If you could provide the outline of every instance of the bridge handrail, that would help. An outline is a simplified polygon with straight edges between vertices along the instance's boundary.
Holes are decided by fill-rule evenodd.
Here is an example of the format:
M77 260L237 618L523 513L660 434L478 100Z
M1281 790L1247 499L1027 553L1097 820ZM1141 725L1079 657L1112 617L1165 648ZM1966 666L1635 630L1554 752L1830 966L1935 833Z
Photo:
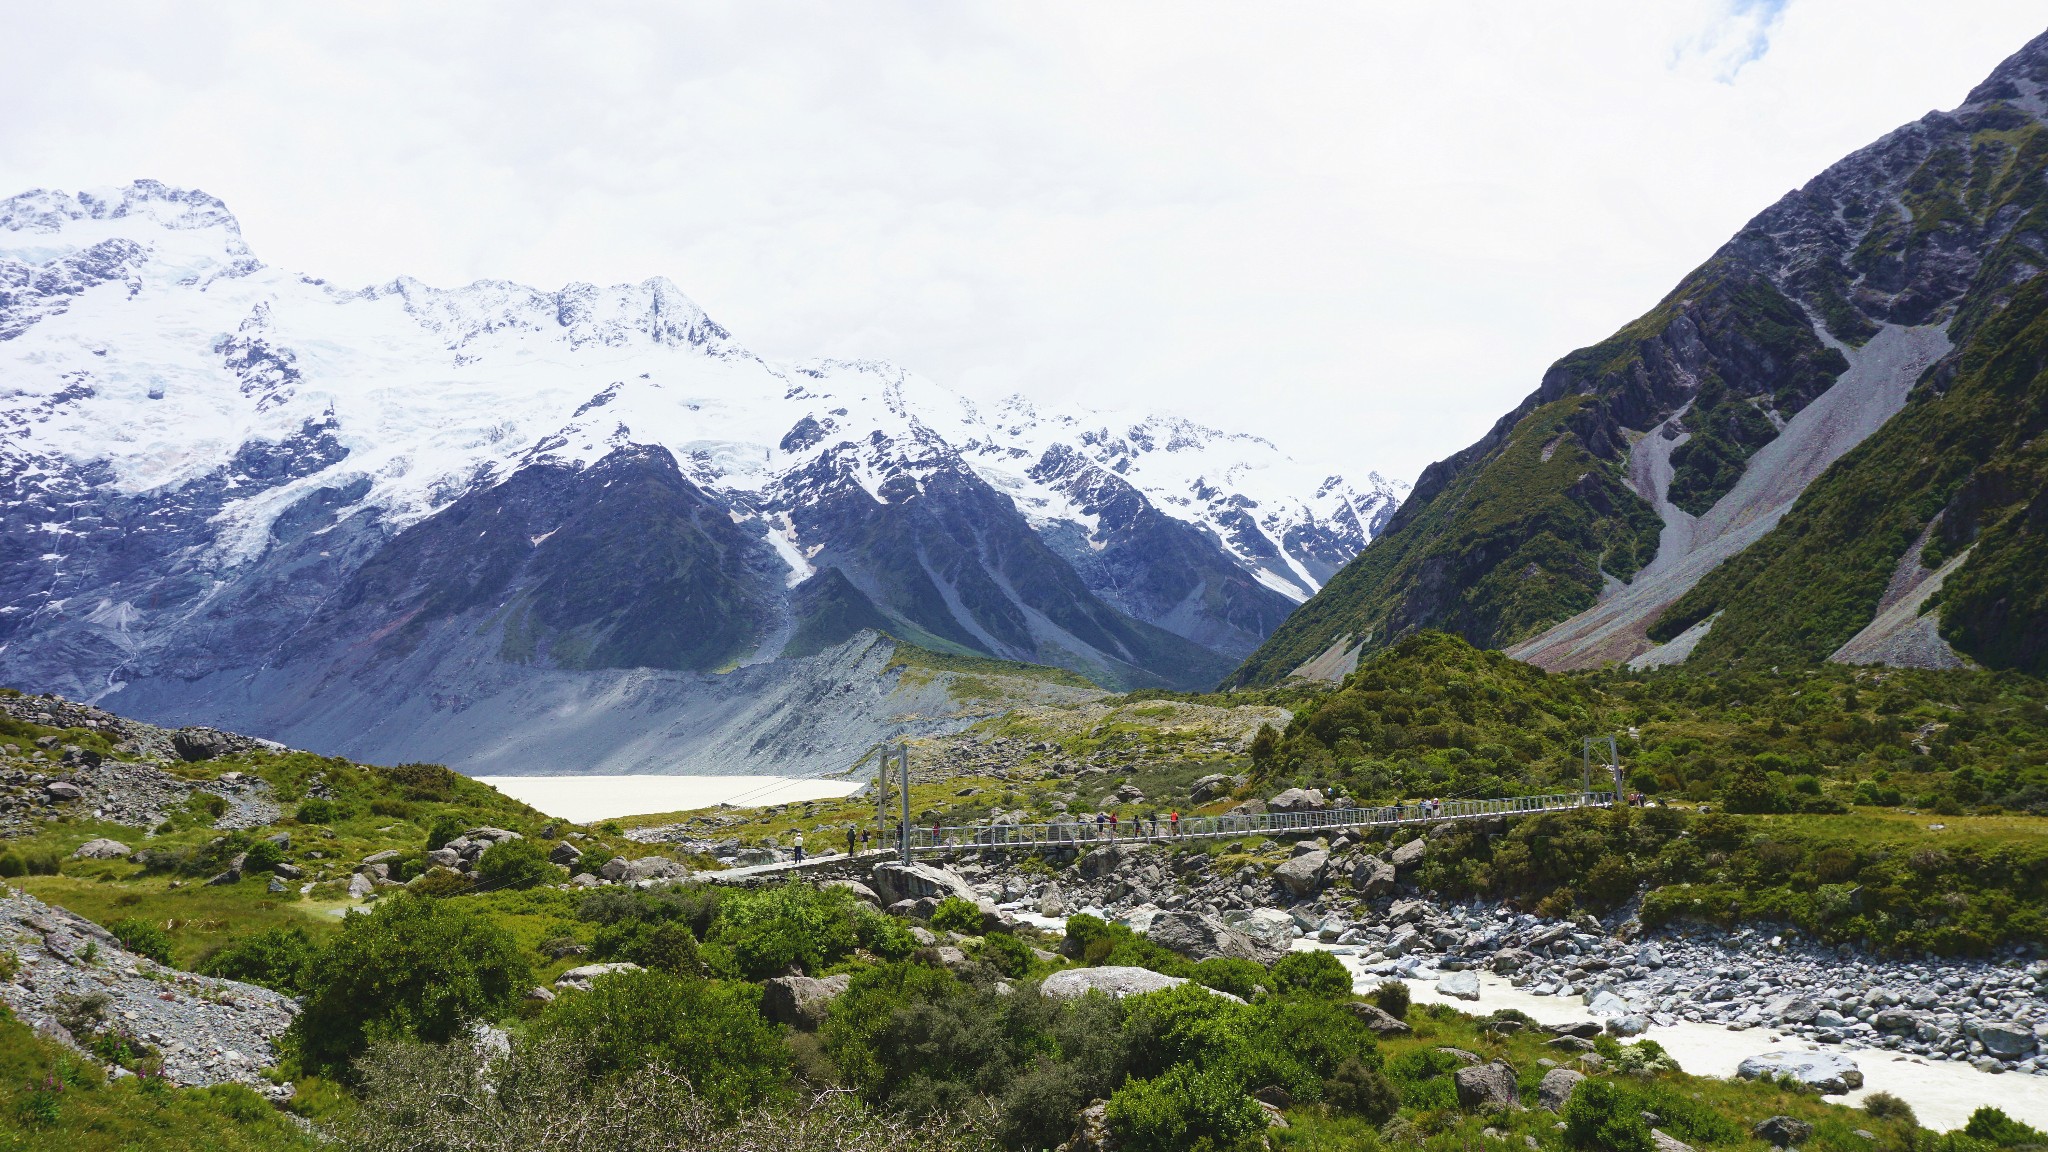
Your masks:
M908 848L913 852L987 848L1076 847L1114 842L1148 842L1278 832L1300 832L1424 823L1500 815L1561 811L1610 806L1617 800L1614 791L1592 791L1480 800L1451 800L1402 805L1332 808L1300 812L1232 814L1181 817L1177 830L1164 818L1123 822L1116 826L1087 820L911 828Z

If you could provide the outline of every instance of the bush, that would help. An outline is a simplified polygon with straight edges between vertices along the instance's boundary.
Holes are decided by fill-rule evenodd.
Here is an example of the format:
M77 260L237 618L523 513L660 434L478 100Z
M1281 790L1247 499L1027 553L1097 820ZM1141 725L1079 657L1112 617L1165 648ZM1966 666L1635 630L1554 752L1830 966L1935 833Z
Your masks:
M2048 1144L2048 1135L2025 1124L2012 1119L2001 1110L1990 1106L1981 1106L1972 1113L1963 1130L1965 1135L2006 1148Z
M1269 978L1267 970L1254 961L1224 957L1212 957L1193 965L1191 978L1207 987L1233 995L1248 1001L1254 998Z
M345 917L339 935L314 958L307 973L303 1011L291 1026L292 1039L302 1057L313 1068L337 1072L374 1039L409 1036L437 1043L452 1039L468 1022L504 1009L532 984L531 969L514 939L490 917L457 904L402 895L380 904L371 914Z
M1106 1116L1120 1147L1131 1152L1235 1152L1260 1147L1267 1124L1263 1111L1223 1068L1178 1064L1156 1078L1130 1081L1109 1097Z
M1862 1103L1864 1110L1875 1119L1886 1121L1898 1121L1917 1126L1917 1118L1910 1104L1894 1094L1882 1091L1869 1094Z
M984 937L978 952L979 959L1004 975L1013 978L1021 978L1030 970L1035 958L1032 953L1030 947L1013 935L1006 933L992 933Z
M599 928L593 947L598 958L609 961L623 960L679 975L695 976L703 974L697 941L686 924L679 920L649 920L631 919L617 921Z
M442 813L435 816L431 823L426 846L428 851L438 850L463 834L467 826L462 817L448 813Z
M540 847L527 838L498 841L479 855L476 867L484 885L493 889L526 889L561 880L564 875L562 869L550 862Z
M1405 1019L1412 1002L1410 990L1403 981L1391 980L1381 984L1373 993L1373 999L1377 1006L1396 1019Z
M953 895L940 902L930 918L932 928L943 931L957 932L968 935L978 935L982 931L983 917L977 904Z
M1272 987L1281 994L1300 994L1329 999L1347 998L1353 991L1353 982L1350 973L1334 955L1325 950L1291 952L1274 964L1271 970Z
M540 1036L561 1039L585 1054L587 1074L598 1079L628 1075L657 1064L686 1078L704 1100L729 1116L780 1094L789 1065L789 1051L776 1030L759 1013L759 988L743 983L682 978L663 971L619 972L595 981L590 991L565 997L542 1015L536 1029Z
M792 967L812 973L851 954L860 943L860 917L874 914L845 888L817 889L794 879L781 887L762 891L729 893L722 898L710 938L729 951L740 974L754 980L780 975Z
M293 926L274 928L237 941L215 952L200 963L198 970L203 974L257 984L291 995L301 995L306 989L311 966L317 949L304 929Z
M437 865L430 868L406 886L409 893L429 897L445 897L465 894L473 890L475 886L467 876L453 869Z
M162 965L170 965L171 942L167 933L153 922L134 918L125 918L109 925L109 930L128 951L148 958Z
M61 874L62 856L53 848L31 848L22 850L21 855L26 873L30 875L54 876Z
M284 851L280 845L267 839L259 839L250 844L246 852L243 868L244 873L254 873L270 871L285 860Z
M11 850L0 853L0 878L17 878L26 874L27 866L22 856L17 852Z
M1395 1089L1379 1070L1370 1067L1361 1059L1349 1058L1341 1064L1324 1085L1324 1098L1333 1107L1363 1116L1377 1124L1384 1123L1398 1111L1400 1101Z
M1656 1145L1640 1113L1617 1085L1605 1079L1589 1079L1580 1083L1570 1096L1563 1111L1564 1139L1569 1146L1589 1152L1655 1152Z
M319 797L309 797L300 802L295 811L294 818L298 823L313 825L331 823L340 817L339 807L331 800Z

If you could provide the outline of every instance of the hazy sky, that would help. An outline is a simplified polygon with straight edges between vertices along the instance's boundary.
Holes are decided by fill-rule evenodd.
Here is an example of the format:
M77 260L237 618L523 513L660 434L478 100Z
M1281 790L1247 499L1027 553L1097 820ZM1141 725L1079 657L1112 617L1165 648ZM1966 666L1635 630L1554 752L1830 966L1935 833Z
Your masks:
M669 276L748 346L771 357L884 357L970 392L1166 410L1262 434L1334 470L1405 477L1472 440L1559 356L1637 316L1756 212L1846 152L1931 109L1952 107L1996 63L2048 25L2048 6L2010 0L1624 0L1613 2L1202 3L735 2L95 4L0 1L0 191L105 186L144 176L204 189L228 201L260 259L349 285L409 274L442 286L498 277L544 286Z

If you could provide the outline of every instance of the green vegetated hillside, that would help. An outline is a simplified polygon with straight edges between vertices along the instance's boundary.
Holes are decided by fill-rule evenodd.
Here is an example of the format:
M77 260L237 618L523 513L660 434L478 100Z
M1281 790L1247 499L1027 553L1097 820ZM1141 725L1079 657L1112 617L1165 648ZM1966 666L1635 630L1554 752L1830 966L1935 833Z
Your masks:
M1815 1124L1807 1149L1986 1152L2039 1139L1988 1114L1968 1132L1935 1137L1892 1108L1855 1111L1782 1086L1689 1077L1652 1045L1597 1041L1607 1061L1560 1118L1534 1105L1548 1038L1508 1012L1485 1019L1378 998L1408 1031L1385 1031L1329 956L1192 962L1120 927L1078 915L1063 940L1023 927L999 930L965 901L942 902L922 923L888 916L838 887L574 889L547 856L565 842L593 860L664 852L605 826L569 826L432 764L379 768L304 754L256 750L175 768L194 782L236 771L266 780L281 811L272 825L223 834L203 797L151 828L119 827L69 814L0 845L0 871L30 892L107 924L132 949L176 965L268 985L302 999L276 1076L297 1086L287 1110L313 1125L304 1133L244 1089L176 1090L151 1081L147 1047L111 1047L91 1061L0 1020L0 1104L18 1119L0 1149L342 1146L351 1149L1050 1148L1068 1139L1091 1099L1120 1149L1453 1149L1484 1143L1484 1126L1555 1152L1649 1151L1642 1111L1697 1148L1753 1147L1752 1124L1782 1114ZM1971 953L2048 938L2041 913L2048 866L2048 685L2014 673L1874 671L1548 674L1443 634L1422 633L1370 659L1341 686L1194 698L1155 692L997 717L960 745L1030 750L1002 767L976 759L913 786L918 819L1074 794L1130 817L1173 801L1198 773L1242 767L1249 779L1215 807L1301 783L1369 800L1516 793L1577 785L1583 734L1616 731L1633 786L1678 806L1578 813L1437 838L1417 881L1440 896L1507 897L1549 914L1606 910L1640 897L1643 920L1797 923L1817 935L1884 949ZM855 799L715 814L720 834L745 843L807 829L816 844L870 811ZM1122 1001L1043 997L1038 982L1061 969L1107 964L1148 967L1195 983ZM1511 1063L1525 1112L1492 1112L1459 1102L1450 1046ZM850 980L828 1013L793 1024L768 1005L769 982L790 973ZM428 851L483 823L524 834L480 859L481 884L433 866ZM1173 868L1285 858L1284 846L1248 841L1182 845ZM337 918L355 862L386 850L392 880L360 914ZM19 747L47 738L122 756L99 732L8 722ZM1218 735L1248 709L1274 715L1244 762ZM581 990L553 983L568 968L600 961L640 965ZM466 1036L477 1019L505 1029L510 1053L488 1067ZM99 835L134 845L133 859L72 860L71 850ZM271 893L266 879L287 864L313 886ZM203 883L246 852L240 882ZM102 1057L146 1074L108 1083ZM1117 785L1135 778L1153 798L1118 798Z
M1970 550L1938 595L1942 635L1958 650L1989 666L2048 671L2048 436L2048 285L2036 279L1969 332L1957 353L1922 379L1906 410L1817 479L1772 534L1715 571L1669 609L1649 632L1654 639L1669 639L1701 620L1721 612L1691 658L1696 663L1737 666L1803 663L1824 659L1870 621L1895 571L1925 530L1930 537L1917 559L1932 569Z
M1625 480L1629 455L1644 434L1686 436L1671 454L1670 504L1697 516L1729 493L1754 455L1849 365L1824 339L1860 349L1886 325L1946 325L1955 350L1926 374L1906 411L1821 476L1781 525L1663 614L1651 634L1663 640L1726 608L1694 658L1715 664L1822 660L1873 618L1896 563L1933 517L1942 516L1926 558L1935 562L1978 544L1943 596L1942 635L1962 653L1989 666L2041 669L2048 658L2043 495L2038 274L2048 245L2048 128L2024 101L2022 87L2048 77L2048 36L2011 57L1953 113L1931 115L1854 154L1758 216L1657 307L1604 342L1560 359L1529 397L1473 446L1430 467L1385 531L1230 677L1229 685L1274 683L1335 644L1381 647L1418 628L1452 630L1481 646L1506 648L1594 605L1608 576L1625 582L1656 555L1660 517Z
M1365 665L1258 749L1261 785L1322 784L1366 804L1418 798L1472 798L1576 790L1582 782L1584 736L1614 734L1630 787L1667 807L1520 820L1502 836L1461 832L1432 857L1424 883L1447 895L1519 899L1550 914L1607 910L1645 894L1644 918L1795 922L1823 938L1892 950L1980 953L2014 942L2048 943L2048 683L2013 673L1850 669L1550 674L1444 634L1410 636ZM1601 749L1595 756L1593 786L1611 788Z

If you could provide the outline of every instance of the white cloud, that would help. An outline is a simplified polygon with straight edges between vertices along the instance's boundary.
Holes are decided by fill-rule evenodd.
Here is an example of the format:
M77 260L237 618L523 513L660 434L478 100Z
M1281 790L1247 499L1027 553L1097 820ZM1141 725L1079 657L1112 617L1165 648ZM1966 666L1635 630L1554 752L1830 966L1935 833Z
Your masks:
M1559 356L1638 315L1754 213L1843 154L1934 107L1946 107L2043 25L2037 5L1981 0L1698 0L1564 4L1159 3L536 3L8 4L0 94L0 189L105 185L147 175L223 196L264 260L349 284L409 273L439 284L498 277L545 285L669 275L748 345L773 356L884 356L966 389L1154 405L1265 434L1336 469L1409 475L1474 438Z

